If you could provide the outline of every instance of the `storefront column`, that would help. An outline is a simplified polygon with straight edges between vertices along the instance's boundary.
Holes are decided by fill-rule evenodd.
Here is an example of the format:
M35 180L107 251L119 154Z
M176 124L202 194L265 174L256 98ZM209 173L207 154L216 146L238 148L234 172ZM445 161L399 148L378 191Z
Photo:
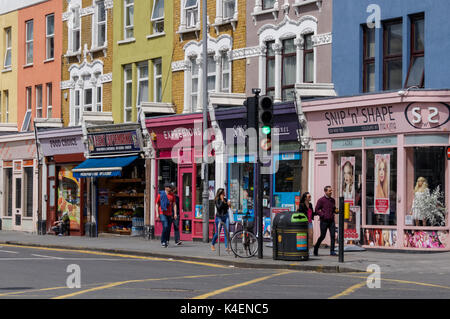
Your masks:
M223 141L215 141L214 140L213 145L215 152L215 193L219 188L223 188L226 189L225 185L227 182L226 173L227 169L226 162L226 157L227 157L225 149L225 145Z
M407 165L406 160L406 151L404 145L404 135L400 134L398 137L397 164L397 229L397 248L403 248L404 233L405 217L408 207L407 208L406 178L407 178L406 169Z

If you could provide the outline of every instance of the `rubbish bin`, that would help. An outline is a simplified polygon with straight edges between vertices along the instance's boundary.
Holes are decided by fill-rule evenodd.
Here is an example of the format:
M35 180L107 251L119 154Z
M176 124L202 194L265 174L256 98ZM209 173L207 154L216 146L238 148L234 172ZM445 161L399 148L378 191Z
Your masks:
M305 261L309 259L308 234L308 220L305 214L297 212L283 212L277 214L274 218L272 227L273 245L273 259L276 260L299 261Z

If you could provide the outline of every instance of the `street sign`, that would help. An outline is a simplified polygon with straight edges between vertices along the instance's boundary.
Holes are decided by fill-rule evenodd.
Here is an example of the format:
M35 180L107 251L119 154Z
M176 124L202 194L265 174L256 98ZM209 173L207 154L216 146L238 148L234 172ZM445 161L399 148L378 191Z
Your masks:
M269 138L265 138L263 139L262 139L260 143L260 147L265 151L267 151L271 149L271 140Z

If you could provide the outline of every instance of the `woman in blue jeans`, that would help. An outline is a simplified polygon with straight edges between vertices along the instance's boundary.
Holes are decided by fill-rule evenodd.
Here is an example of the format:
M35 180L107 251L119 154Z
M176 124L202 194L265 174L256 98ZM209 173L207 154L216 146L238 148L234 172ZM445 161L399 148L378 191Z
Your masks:
M215 251L215 244L218 238L219 234L219 225L220 221L224 222L227 228L223 231L229 232L229 221L228 210L231 206L231 202L225 198L225 192L223 188L219 188L216 194L215 201L216 211L215 224L216 230L213 238L211 247L212 251ZM227 246L227 236L225 236L225 245L227 252L229 249Z

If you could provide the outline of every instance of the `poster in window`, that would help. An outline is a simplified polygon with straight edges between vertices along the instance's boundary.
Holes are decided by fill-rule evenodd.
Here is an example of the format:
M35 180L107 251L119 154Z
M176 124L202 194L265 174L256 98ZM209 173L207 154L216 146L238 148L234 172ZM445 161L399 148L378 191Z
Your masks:
M375 195L374 200L375 214L388 215L390 212L390 201L389 197L390 189L390 154L375 154Z
M356 160L355 157L341 157L341 184L340 197L344 197L344 203L350 203L351 206L355 204L355 164Z
M79 180L73 177L72 168L73 170L74 166L63 166L60 170L58 176L59 187L58 188L58 210L61 214L68 213L70 220L70 225L71 229L80 229L80 187Z
M349 218L344 220L344 240L348 243L354 244L356 242L360 240L360 236L361 214L361 210L359 206L352 206L351 205L350 210Z

